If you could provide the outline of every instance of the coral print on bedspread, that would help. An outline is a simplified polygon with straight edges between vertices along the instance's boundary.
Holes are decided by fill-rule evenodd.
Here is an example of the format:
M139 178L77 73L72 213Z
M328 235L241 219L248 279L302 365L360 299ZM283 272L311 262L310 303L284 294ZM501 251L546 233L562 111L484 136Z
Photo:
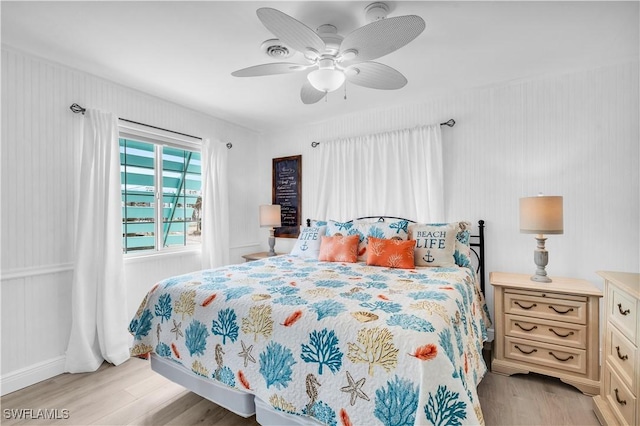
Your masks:
M367 265L325 262L293 256L277 256L262 260L174 277L160 282L150 290L130 324L130 331L135 337L132 355L155 353L197 375L255 395L279 410L296 415L311 416L328 425L438 425L483 424L476 388L486 371L481 352L489 323L486 306L471 269L458 267L399 269Z

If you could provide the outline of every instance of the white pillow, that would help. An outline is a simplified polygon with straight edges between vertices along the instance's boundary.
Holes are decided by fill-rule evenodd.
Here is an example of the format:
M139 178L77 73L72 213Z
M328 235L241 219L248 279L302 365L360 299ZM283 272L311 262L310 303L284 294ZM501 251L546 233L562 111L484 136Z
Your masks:
M318 259L321 242L321 237L325 235L327 226L319 226L305 227L301 226L299 235L295 245L290 254L293 255L305 258L311 258Z

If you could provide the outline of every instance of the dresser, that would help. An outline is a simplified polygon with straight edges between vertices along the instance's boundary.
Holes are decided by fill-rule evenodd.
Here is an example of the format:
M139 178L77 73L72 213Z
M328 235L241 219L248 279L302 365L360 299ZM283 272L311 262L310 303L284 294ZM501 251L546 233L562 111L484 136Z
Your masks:
M533 282L530 275L498 272L491 272L490 282L494 288L495 335L492 365L492 372L507 375L533 372L555 377L589 395L595 395L600 392L599 369L599 301L603 293L590 282L579 279L552 277L552 283Z
M600 395L594 397L594 410L600 422L604 425L636 425L640 424L640 351L640 274L608 271L597 272L604 280L604 293L603 338L604 344Z

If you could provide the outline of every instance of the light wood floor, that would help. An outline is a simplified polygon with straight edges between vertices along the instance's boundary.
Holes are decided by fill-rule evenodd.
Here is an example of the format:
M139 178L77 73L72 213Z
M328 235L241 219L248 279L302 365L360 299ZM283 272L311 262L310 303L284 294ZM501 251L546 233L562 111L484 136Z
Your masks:
M1 425L31 424L36 425L176 425L257 425L255 416L247 419L235 415L167 380L150 370L149 362L134 358L117 367L105 364L95 373L61 375L0 398L2 410ZM592 409L591 398L582 394L574 388L555 379L534 375L519 375L508 377L488 373L478 387L481 404L487 426L498 425L600 425ZM69 419L53 420L20 420L7 418L8 409L68 409Z

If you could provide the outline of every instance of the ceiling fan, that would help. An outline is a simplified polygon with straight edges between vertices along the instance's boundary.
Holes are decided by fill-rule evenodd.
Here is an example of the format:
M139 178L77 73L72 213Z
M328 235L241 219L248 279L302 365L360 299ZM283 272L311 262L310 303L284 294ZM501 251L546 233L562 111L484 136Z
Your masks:
M388 54L404 46L416 38L425 28L425 22L420 16L410 15L387 18L388 6L380 1L369 5L366 9L367 18L372 22L353 31L344 37L338 34L335 26L329 24L321 25L316 32L297 20L278 10L271 8L258 8L257 15L264 26L290 48L302 53L306 63L277 62L253 66L232 72L233 77L250 77L283 74L310 70L300 92L302 103L307 104L316 103L329 93L341 87L345 81L368 88L388 90L400 89L407 84L407 79L398 70L372 60Z

